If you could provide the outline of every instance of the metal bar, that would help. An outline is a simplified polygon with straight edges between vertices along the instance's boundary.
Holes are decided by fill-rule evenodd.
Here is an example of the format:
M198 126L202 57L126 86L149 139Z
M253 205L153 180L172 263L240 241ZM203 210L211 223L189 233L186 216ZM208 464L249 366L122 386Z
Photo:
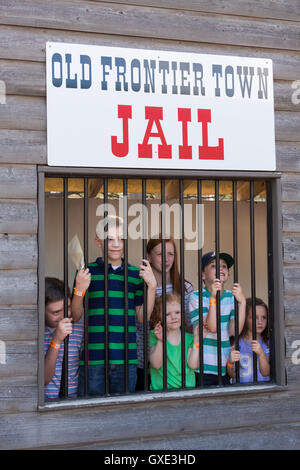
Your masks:
M273 239L272 235L273 227L273 220L272 213L273 209L272 204L272 190L271 183L267 181L267 241L268 263L268 300L269 320L270 348L270 379L276 376L274 359L275 357L275 345L273 340L274 334L274 326L275 322L274 315L274 297L273 293L274 279L273 244Z
M44 352L44 342L45 320L45 190L44 173L39 173L38 176L38 296L39 326L38 359L38 400L39 406L44 406L45 402L44 389L45 375Z
M183 185L183 181L181 178L179 181L179 198L181 211L180 218L181 237L180 240L180 278L181 300L181 362L182 384L182 388L186 388L186 382L185 365L186 361L185 354L185 296L185 280L184 257L184 202Z
M198 305L199 311L198 315L199 327L199 385L203 388L204 363L204 354L203 350L204 346L203 341L203 298L202 291L203 293L202 270L202 235L200 237L200 233L202 234L202 221L200 209L202 204L202 183L200 179L197 182L197 193L198 215L198 294L199 292L198 301Z
M109 316L108 293L108 240L107 236L108 228L107 224L105 224L104 229L104 345L105 367L105 393L109 395ZM108 180L106 176L104 179L104 219L106 219L108 214Z
M216 278L220 280L219 250L220 252L219 243L219 180L215 180L215 242L216 264ZM217 302L216 309L217 331L217 353L218 375L218 384L222 386L222 361L221 338L221 323L220 300L220 293L218 290L216 298Z
M166 264L165 241L165 180L161 178L161 244L162 266L162 309L163 331L163 390L167 392L167 338L166 315Z
M234 265L233 269L234 273L234 283L238 283L238 245L237 222L237 182L233 181L232 195L233 207L233 253ZM234 308L235 314L234 321L235 329L234 344L235 350L239 351L239 317L238 302L234 298ZM239 363L238 360L235 364L235 375L236 383L240 383L240 372Z
M63 214L63 233L64 255L64 288L65 292L64 297L64 318L68 318L68 179L66 176L63 181L64 185L63 194L64 199ZM68 397L68 347L69 335L64 340L64 350L63 367L61 379L61 389L63 397L66 398Z
M148 295L147 286L144 281L144 292L143 315L143 327L144 361L144 390L148 390L148 319ZM143 259L147 259L147 241L148 235L147 224L148 226L147 214L146 207L147 209L146 192L146 179L142 178L142 218L143 248L142 252L143 254Z
M85 357L84 364L84 391L85 395L88 395L88 362L89 358L88 341L88 291L87 294L84 298L83 302L84 310L84 352L85 350L84 357ZM84 180L84 256L85 268L87 267L88 261L88 178L85 177Z
M269 301L270 323L271 327L270 336L270 349L273 378L277 385L284 386L287 384L285 365L285 326L283 298L283 276L282 231L282 216L281 193L281 180L270 181L267 194L268 198L268 215L267 222L270 229L268 236L272 242L268 244L268 256L270 264L269 269L270 276L269 279Z
M255 269L255 225L254 202L254 182L250 180L250 234L251 256L251 286L252 308L252 336L253 340L256 340L256 307L255 300L256 296ZM255 352L253 352L253 382L257 384L257 356Z
M255 179L259 180L264 179L274 179L282 177L280 172L271 172L239 171L232 173L232 171L225 171L219 170L215 171L211 170L183 170L161 169L143 169L143 177L156 179L165 178L171 178L171 179L184 177L193 179L197 178L208 179L212 179L216 178L224 180L235 180L248 181L251 179ZM63 176L67 174L73 177L93 176L93 178L97 177L110 176L137 177L141 177L141 169L115 168L101 168L101 170L94 168L62 167L56 167L40 166L37 171L45 172L47 175L54 176Z
M127 180L126 177L123 181L123 204L124 224L123 229L124 251L124 344L125 349L124 354L124 381L125 393L128 393L129 387L129 362L128 339L128 210L127 199L128 195Z

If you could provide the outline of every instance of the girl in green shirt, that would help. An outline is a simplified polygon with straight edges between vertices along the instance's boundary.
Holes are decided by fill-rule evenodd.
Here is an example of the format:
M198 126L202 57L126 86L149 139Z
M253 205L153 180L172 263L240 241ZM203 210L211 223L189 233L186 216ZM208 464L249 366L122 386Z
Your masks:
M180 297L176 294L166 294L166 301L167 353L167 389L173 389L184 388L184 384L182 384L181 347L181 306ZM159 297L151 317L150 348L150 358L151 390L163 390L163 339L162 304L162 297ZM194 369L199 368L199 328L197 325L193 334L185 332L185 388L191 388L195 387L195 376ZM203 331L203 338L207 333L206 329Z

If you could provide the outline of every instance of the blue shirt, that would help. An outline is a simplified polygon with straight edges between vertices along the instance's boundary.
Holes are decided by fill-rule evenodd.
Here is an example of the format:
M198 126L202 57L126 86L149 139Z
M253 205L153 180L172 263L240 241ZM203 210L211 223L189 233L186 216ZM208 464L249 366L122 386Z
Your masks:
M104 364L105 356L105 308L104 285L104 277L105 269L104 262L101 258L97 258L96 262L88 264L91 275L91 282L87 293L88 313L88 365L94 365ZM124 260L121 265L116 270L108 263L108 337L109 359L109 364L123 364L125 357L125 305ZM143 304L143 280L139 276L139 268L128 264L128 356L129 364L137 364L136 327L136 315L135 308ZM84 365L85 352L83 350L80 365Z
M239 346L241 355L240 362L240 383L246 383L253 382L253 353L251 349L251 342L247 341L240 337L239 342ZM262 376L259 369L259 359L257 355L257 382L267 381L271 381L269 376ZM269 346L261 340L258 340L266 356L269 357Z

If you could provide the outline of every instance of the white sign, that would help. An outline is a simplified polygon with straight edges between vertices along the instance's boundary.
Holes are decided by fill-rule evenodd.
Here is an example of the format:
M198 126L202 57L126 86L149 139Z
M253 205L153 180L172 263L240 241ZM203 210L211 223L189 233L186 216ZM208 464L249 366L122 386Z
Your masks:
M262 59L175 52L57 43L47 43L47 120L48 164L58 166L130 168L250 170L275 171L275 147L272 60Z

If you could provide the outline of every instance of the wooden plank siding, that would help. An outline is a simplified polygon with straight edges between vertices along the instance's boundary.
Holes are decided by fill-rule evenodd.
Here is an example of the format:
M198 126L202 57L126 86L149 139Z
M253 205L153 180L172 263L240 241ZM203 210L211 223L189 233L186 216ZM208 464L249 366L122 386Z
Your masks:
M191 450L195 449L202 450L235 450L240 449L257 450L256 442L260 442L261 448L265 450L274 450L274 442L281 442L281 447L287 450L293 450L297 448L300 437L300 426L297 424L289 423L288 425L284 424L270 426L266 424L262 429L255 426L244 428L242 435L239 429L232 429L228 435L228 430L220 430L216 432L191 433L187 435L180 433L167 437L164 442L164 450ZM103 444L93 444L86 446L77 446L76 450L115 450L128 451L129 448L134 450L147 449L154 452L161 447L161 439L138 438L133 441L124 440L117 442L110 442Z
M194 41L177 41L125 36L101 34L95 34L88 32L69 31L17 26L8 26L0 24L0 58L4 59L34 62L45 62L45 49L47 41L114 46L131 47L143 49L147 49L177 51L196 53L213 54L235 56L255 57L262 58L267 57L273 60L274 74L274 78L280 80L295 80L299 79L300 66L300 52L277 49L269 49L261 47L241 47L238 45L229 45L222 44L201 42L201 44Z
M246 16L252 18L282 19L287 20L294 20L300 17L300 6L298 0L282 0L275 2L272 0L265 0L262 2L253 2L253 0L228 0L225 2L221 2L218 0L203 0L200 2L196 0L143 0L130 0L130 5L142 6L146 6L201 12L225 14L231 15ZM110 3L123 4L128 4L128 0L110 0ZM94 0L98 1L102 0Z
M299 51L300 47L299 26L297 21L288 21L280 20L275 22L271 20L225 15L219 15L161 8L161 9L146 7L137 8L131 5L115 5L104 2L72 1L54 0L48 3L43 0L2 0L0 7L1 24L29 26L39 28L70 29L74 31L82 31L109 34L113 33L131 36L202 42L230 44L237 44L245 46L254 46Z
M223 2L216 0L130 0L112 0L108 2L77 0L2 0L0 6L0 78L6 85L6 103L0 105L0 339L5 345L5 362L0 363L0 449L28 448L121 449L258 449L299 449L300 427L300 366L292 361L300 336L300 104L292 98L296 81L300 80L300 0L263 1L247 0L230 0ZM141 401L122 404L42 412L37 411L38 332L37 237L38 224L37 201L37 165L46 165L46 124L45 49L46 41L52 41L226 55L266 58L273 59L277 170L282 172L282 200L283 276L287 388L274 392L251 392L235 396L230 391L197 397Z
M272 432L269 436L269 445L281 447L285 441L292 438L294 426L299 425L300 400L299 391L285 392L285 400L281 393L251 394L237 398L229 393L227 397L218 398L218 396L202 397L200 401L195 399L185 400L166 400L149 403L145 407L142 403L134 404L108 406L75 410L66 412L56 411L38 414L32 413L22 414L3 415L1 422L0 435L1 442L5 441L9 449L13 449L17 442L22 442L25 448L44 448L67 447L79 448L92 443L95 448L118 447L124 440L127 444L127 450L132 447L143 449L143 440L155 441L158 449L168 449L168 441L176 440L179 445L180 439L192 435L198 435L193 448L201 447L202 436L224 431L224 436L217 444L211 441L211 448L225 446L224 441L230 438L230 430L243 434L242 430L251 427L262 430L265 426L269 429L289 422L291 428L283 438L272 442ZM246 444L245 449L260 448L260 444L253 435L252 442ZM238 449L241 442L238 437L235 443ZM6 432L12 428L14 429L14 434ZM160 434L161 440L157 442Z

